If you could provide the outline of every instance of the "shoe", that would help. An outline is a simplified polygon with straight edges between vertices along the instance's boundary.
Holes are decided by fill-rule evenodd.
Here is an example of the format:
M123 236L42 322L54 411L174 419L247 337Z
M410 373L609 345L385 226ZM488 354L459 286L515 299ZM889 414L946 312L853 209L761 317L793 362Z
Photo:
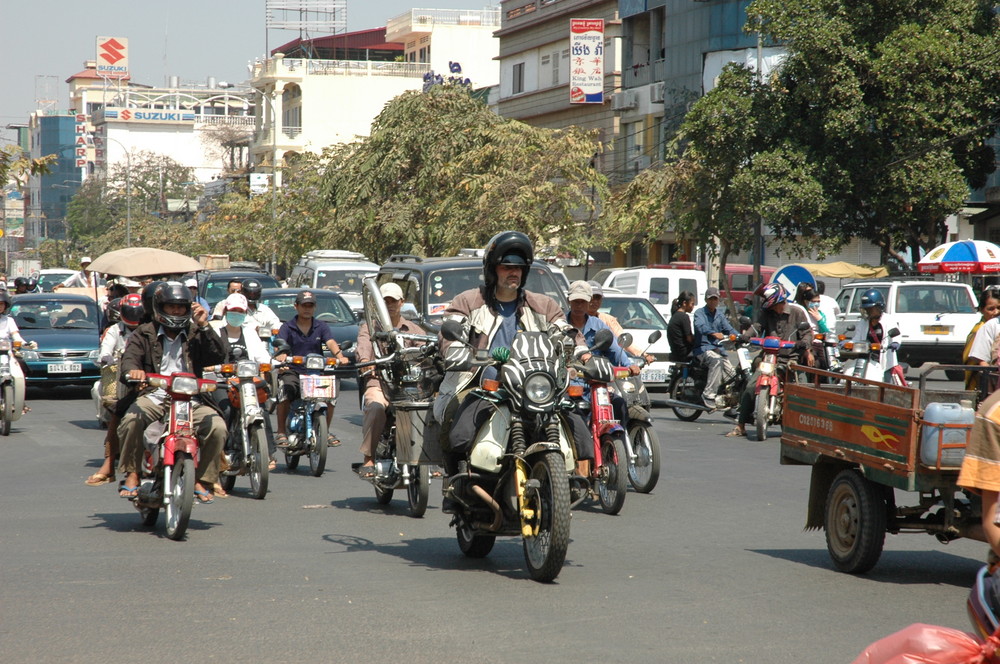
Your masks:
M717 408L714 397L713 399L708 399L702 396L701 403L704 407L708 409L709 412L714 412Z
M289 441L286 434L281 433L277 433L274 439L276 448L287 449L289 446Z

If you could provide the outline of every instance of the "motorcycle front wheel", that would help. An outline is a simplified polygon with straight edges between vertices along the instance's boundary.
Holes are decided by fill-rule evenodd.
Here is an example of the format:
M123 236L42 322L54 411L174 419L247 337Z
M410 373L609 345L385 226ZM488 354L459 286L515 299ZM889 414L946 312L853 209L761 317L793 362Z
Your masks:
M268 474L269 456L267 440L263 427L259 424L253 424L248 431L248 437L250 444L250 455L247 461L251 491L251 496L256 499L264 499L267 493L269 476Z
M676 378L671 385L669 395L671 400L677 402L682 402L689 401L693 395L700 400L700 393L695 391L696 383L693 378L689 376ZM697 408L687 408L675 406L671 406L671 408L678 419L687 422L691 422L697 420L703 411Z
M601 466L598 470L598 496L603 511L607 514L614 515L619 513L624 505L627 488L627 474L626 463L627 455L624 444L620 436L604 436L601 440Z
M0 435L4 436L8 436L10 432L12 415L11 410L14 406L13 386L8 384L3 386L2 396L3 400L2 417L2 421L0 421Z
M558 576L564 564L570 536L570 493L564 458L559 452L549 451L537 457L530 470L530 480L537 480L538 488L526 490L524 496L525 507L534 517L528 522L538 534L523 538L523 547L526 564L532 579L542 582L550 582Z
M428 466L424 465L418 465L410 468L415 470L411 475L407 491L411 516L415 518L421 518L424 514L426 510L429 496L430 470Z
M640 423L634 420L629 426L629 436L635 456L635 460L628 459L628 478L634 489L640 493L649 493L656 486L660 473L660 444L658 436L652 426L647 423Z
M326 462L328 445L327 441L328 433L328 426L326 420L325 412L317 410L312 413L311 432L311 439L309 442L309 460L311 472L314 477L320 477L324 471Z
M180 540L185 534L189 521L194 499L195 469L193 459L185 453L177 453L171 474L170 484L167 488L165 504L166 532L169 539Z
M762 389L757 393L755 401L754 419L757 441L765 441L767 438L767 433L769 414L769 410L770 394L768 389Z

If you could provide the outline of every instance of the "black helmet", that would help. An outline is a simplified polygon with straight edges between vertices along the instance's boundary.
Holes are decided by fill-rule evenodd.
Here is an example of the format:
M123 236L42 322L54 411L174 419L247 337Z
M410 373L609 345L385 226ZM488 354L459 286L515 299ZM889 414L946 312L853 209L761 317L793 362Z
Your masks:
M120 313L121 297L112 299L108 303L106 313L109 323L113 324L118 322L120 319Z
M152 322L154 311L153 308L153 294L161 287L167 283L163 281L153 281L143 288L141 295L143 310L143 322Z
M26 280L26 284L27 292L31 293L36 291L38 287L38 280L33 277L28 277Z
M119 305L121 321L128 327L133 328L139 325L142 321L144 312L141 295L132 293L122 298Z
M191 318L191 295L189 289L179 282L172 281L163 283L153 294L152 304L154 321L166 328L172 330L186 330L190 324ZM167 315L164 310L165 304L180 304L186 307L184 315Z
M508 230L499 233L489 240L484 250L483 264L484 268L484 279L487 289L487 293L491 293L496 284L496 267L501 264L523 265L521 282L519 288L523 288L527 277L527 271L533 261L533 247L530 239L524 234L518 231Z
M262 284L257 278L248 278L243 281L241 293L251 302L255 302L260 299L262 290Z
M19 287L26 287L27 283L27 278L23 277L15 277L14 282L15 290Z

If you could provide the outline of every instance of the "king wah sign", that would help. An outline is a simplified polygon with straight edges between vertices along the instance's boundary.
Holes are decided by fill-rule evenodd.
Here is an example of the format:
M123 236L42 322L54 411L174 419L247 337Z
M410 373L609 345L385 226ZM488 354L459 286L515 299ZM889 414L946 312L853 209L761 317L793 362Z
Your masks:
M120 37L102 37L98 36L96 42L96 71L98 75L107 78L127 78L129 74L128 39Z
M570 58L570 102L575 104L580 103L602 104L604 100L604 19L578 19L571 19Z

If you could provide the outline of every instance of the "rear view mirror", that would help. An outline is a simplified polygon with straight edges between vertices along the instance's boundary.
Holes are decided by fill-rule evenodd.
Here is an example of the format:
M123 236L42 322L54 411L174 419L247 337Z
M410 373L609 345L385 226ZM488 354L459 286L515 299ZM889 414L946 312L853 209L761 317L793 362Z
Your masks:
M807 331L811 329L811 325L807 322L802 322L797 325L797 330L801 332Z
M618 340L620 347L626 348L632 345L633 339L632 335L629 333L623 333Z
M443 322L441 328L441 333L444 338L449 341L461 341L464 331L462 324L457 321L449 319Z
M605 351L610 348L614 339L613 333L608 329L603 329L596 331L594 344L591 347L592 350L601 351Z
M662 330L656 330L648 336L647 342L650 344L656 343L658 341L662 338Z
M888 331L888 336L891 337L896 337L900 335L901 333L899 329L895 327Z

